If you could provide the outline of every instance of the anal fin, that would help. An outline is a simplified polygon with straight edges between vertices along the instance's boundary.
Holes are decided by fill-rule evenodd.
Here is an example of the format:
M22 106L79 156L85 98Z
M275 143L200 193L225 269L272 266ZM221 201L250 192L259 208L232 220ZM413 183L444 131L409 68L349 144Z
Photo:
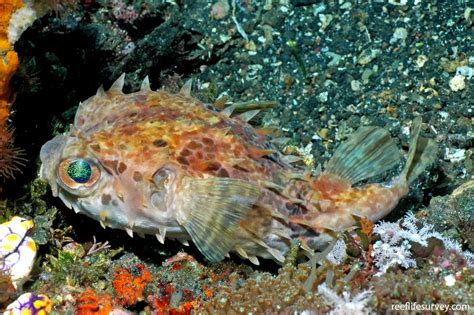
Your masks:
M235 240L235 233L239 227L239 223L246 217L249 211L256 202L260 194L260 190L254 184L235 179L227 178L213 178L201 179L184 177L176 204L177 208L177 220L187 231L198 248L207 259L211 261L221 261L229 251L233 248Z

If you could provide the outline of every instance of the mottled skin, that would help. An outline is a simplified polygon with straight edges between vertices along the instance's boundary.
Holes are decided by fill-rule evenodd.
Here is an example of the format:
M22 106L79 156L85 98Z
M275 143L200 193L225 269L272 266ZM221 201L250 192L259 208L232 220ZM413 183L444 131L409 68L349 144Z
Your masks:
M211 110L204 104L189 95L187 89L176 95L163 91L151 91L146 80L140 92L122 94L123 76L106 93L102 90L79 106L74 124L68 134L57 137L43 146L41 154L42 165L41 176L50 183L53 193L77 211L99 220L103 226L156 235L161 242L165 236L183 240L192 239L207 258L218 261L231 250L256 263L255 255L282 261L292 238L298 237L311 247L321 247L330 239L324 230L342 231L354 225L353 215L376 220L388 213L408 191L407 177L402 175L391 185L385 186L374 184L353 188L350 180L338 174L339 165L332 173L327 171L315 177L290 165L270 142L267 136L238 117L231 118L223 113ZM76 158L87 159L93 166L93 176L88 183L79 184L66 177L67 162ZM196 219L202 223L193 227ZM387 167L395 163L390 160Z

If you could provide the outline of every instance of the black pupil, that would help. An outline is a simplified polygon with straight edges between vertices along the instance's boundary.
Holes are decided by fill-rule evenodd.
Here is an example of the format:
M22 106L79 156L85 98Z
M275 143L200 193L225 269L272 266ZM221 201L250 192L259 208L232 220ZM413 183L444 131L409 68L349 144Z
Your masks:
M68 176L76 182L79 183L86 183L90 179L92 174L92 170L89 162L83 159L77 159L69 164L67 167L67 172Z

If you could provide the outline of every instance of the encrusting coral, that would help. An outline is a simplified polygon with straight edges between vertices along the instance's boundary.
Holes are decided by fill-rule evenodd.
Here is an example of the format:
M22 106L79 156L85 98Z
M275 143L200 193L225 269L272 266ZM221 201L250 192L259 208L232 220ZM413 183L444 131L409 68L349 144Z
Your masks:
M112 299L110 295L106 293L102 295L97 294L94 290L88 288L76 298L76 304L75 315L108 315L112 309Z
M137 264L131 268L124 268L120 267L116 269L113 282L113 287L120 304L126 306L135 305L138 301L143 300L143 290L146 285L151 281L151 274L149 270L142 264Z

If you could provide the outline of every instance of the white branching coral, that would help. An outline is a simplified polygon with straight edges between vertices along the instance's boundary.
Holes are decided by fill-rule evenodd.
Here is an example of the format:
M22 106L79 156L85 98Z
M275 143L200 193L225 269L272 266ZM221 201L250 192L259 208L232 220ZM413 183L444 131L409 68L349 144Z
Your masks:
M418 222L417 218L410 212L401 220L396 223L386 222L382 222L374 226L374 233L379 235L381 239L374 244L371 255L374 259L374 264L379 270L376 276L382 275L391 267L399 265L405 268L415 267L416 263L412 256L410 242L416 243L422 246L428 246L428 240L431 238L436 238L442 241L446 249L454 251L465 258L468 266L473 268L473 254L467 251L463 253L461 244L451 239L445 237L434 230L432 224Z
M428 246L428 239L434 237L433 225L427 223L423 223L420 229L417 226L417 219L413 213L409 212L410 213L406 214L401 223L401 224L404 229L401 229L399 233L402 239L408 240L419 244L423 246Z
M325 298L327 302L335 306L335 308L328 314L333 315L356 315L369 314L368 304L370 300L371 290L366 290L359 293L352 298L348 292L343 292L341 297L334 291L328 288L325 283L318 286L318 293Z
M377 241L373 246L372 256L374 257L374 261L375 265L380 271L375 276L379 276L385 273L390 267L399 265L407 268L416 266L415 259L411 258L410 245L408 241L404 240L399 245L395 245L387 243L381 241Z
M333 265L338 265L342 263L347 255L346 254L346 245L343 239L338 239L335 244L331 251L330 251L326 257Z

